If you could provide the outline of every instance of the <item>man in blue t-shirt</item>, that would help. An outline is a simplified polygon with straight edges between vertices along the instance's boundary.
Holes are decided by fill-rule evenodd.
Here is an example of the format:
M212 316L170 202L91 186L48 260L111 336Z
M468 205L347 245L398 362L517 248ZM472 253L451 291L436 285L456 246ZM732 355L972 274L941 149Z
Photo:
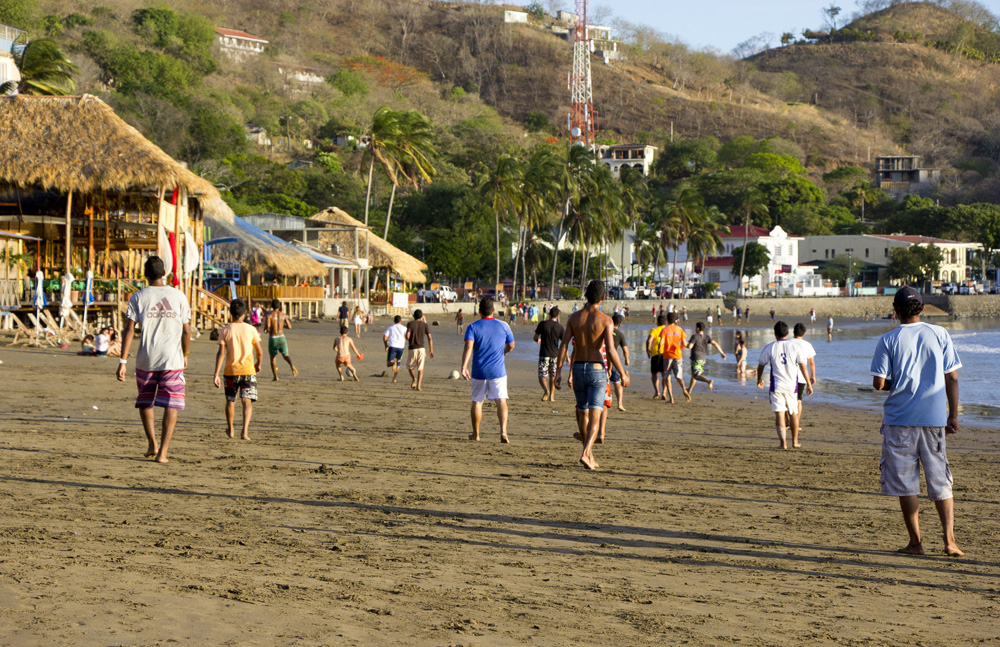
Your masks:
M511 329L505 322L499 321L493 318L494 307L493 300L487 296L479 302L480 319L467 327L464 336L465 343L463 352L461 370L463 377L471 382L472 401L471 414L473 430L469 437L473 441L480 440L479 430L482 417L482 405L484 400L488 398L496 403L501 432L501 443L508 443L507 426L508 416L507 397L507 378L504 361L505 355L514 349L515 343ZM471 374L467 366L471 358L472 362Z
M909 544L897 552L923 556L918 519L919 471L923 464L928 495L935 503L943 529L946 554L958 557L964 555L955 542L952 478L946 454L945 437L958 431L958 371L961 363L948 332L943 328L919 321L923 306L921 294L911 287L904 287L895 294L893 306L901 325L879 338L871 365L874 389L890 392L885 402L881 431L883 441L881 461L881 494L898 497L909 537Z

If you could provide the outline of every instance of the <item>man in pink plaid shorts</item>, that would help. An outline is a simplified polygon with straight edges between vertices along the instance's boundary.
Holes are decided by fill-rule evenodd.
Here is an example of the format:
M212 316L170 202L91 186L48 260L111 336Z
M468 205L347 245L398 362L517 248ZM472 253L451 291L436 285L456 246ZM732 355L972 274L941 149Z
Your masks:
M184 293L166 284L164 266L160 257L152 256L146 260L144 272L150 286L131 296L126 313L127 320L123 336L120 362L117 372L117 379L124 382L128 357L137 323L141 329L135 370L138 393L135 406L139 411L148 443L146 457L155 457L155 462L166 463L168 447L173 434L179 410L184 409L185 393L184 372L186 368L190 342L190 308ZM156 446L154 406L164 408L160 446Z

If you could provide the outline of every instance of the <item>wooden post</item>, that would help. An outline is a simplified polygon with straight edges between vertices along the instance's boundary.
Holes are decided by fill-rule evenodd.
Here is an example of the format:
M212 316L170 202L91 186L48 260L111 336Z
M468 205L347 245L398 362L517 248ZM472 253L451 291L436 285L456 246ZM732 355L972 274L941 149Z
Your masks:
M110 274L110 243L109 220L109 213L106 209L104 212L105 239L104 273L105 278L108 278Z
M94 244L94 227L93 208L89 205L86 210L89 225L88 238L88 268L93 272L96 268L94 261L94 255L95 251Z
M66 201L65 226L65 254L64 269L66 274L70 273L71 265L71 254L72 232L71 214L72 202L72 190L67 195Z
M183 275L181 249L182 248L180 234L180 207L183 196L183 190L179 187L175 187L176 195L174 232L175 234L173 254L174 254L174 274L179 283L180 288L183 293Z

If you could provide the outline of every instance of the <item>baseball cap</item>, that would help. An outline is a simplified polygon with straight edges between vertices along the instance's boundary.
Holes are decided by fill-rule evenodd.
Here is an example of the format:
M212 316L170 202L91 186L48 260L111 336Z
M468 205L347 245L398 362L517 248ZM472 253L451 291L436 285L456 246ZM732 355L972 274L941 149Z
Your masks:
M900 307L914 300L915 300L923 305L923 299L919 292L915 289L909 286L905 286L896 292L893 301L894 307Z

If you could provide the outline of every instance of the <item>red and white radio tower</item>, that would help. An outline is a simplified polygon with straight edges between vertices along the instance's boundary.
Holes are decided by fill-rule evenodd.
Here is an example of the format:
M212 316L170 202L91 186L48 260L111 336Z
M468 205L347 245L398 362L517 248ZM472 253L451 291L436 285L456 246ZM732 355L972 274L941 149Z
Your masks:
M571 110L568 118L571 142L575 144L580 143L589 148L593 148L597 131L597 115L593 107L591 72L590 42L588 30L587 0L576 0L576 11L577 17L574 35L572 71L569 78L569 86L571 97Z

